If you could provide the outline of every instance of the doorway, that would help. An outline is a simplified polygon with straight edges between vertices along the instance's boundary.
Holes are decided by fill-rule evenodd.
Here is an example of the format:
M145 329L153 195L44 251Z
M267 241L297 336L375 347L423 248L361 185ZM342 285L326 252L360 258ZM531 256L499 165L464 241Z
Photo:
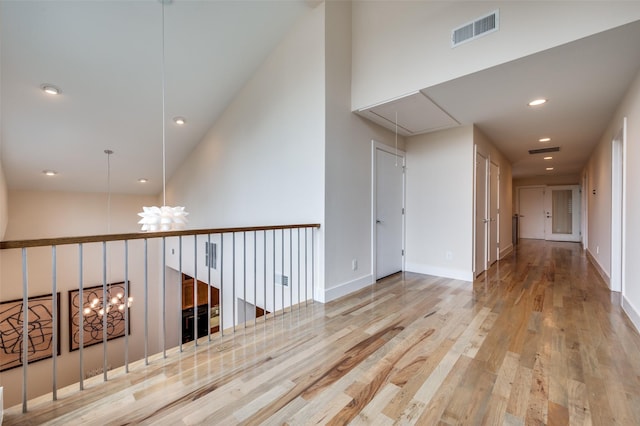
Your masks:
M518 189L519 223L520 238L529 239L541 239L553 241L568 241L579 242L581 238L581 228L580 217L581 195L579 185L565 185L561 186L544 186L522 187Z
M200 337L206 336L209 332L214 333L219 331L219 289L204 282L194 280L194 278L182 273L182 300L181 304L182 314L182 343L186 343ZM194 294L197 290L197 305L194 306ZM210 303L210 317L209 314L209 301Z
M487 247L488 243L487 236L487 231L489 220L487 214L487 191L488 158L479 151L476 145L475 174L475 267L474 269L476 277L487 269Z
M373 274L377 280L403 270L404 250L404 185L405 153L394 149L373 140L372 145L372 250L372 258Z
M490 160L489 183L489 233L488 262L488 266L490 266L499 259L499 225L500 221L499 210L500 203L499 196L499 186L500 170L499 165Z
M566 241L579 242L581 237L580 224L580 189L578 185L572 185L570 186L559 186L547 187L544 191L544 207L545 221L544 232L546 240L555 241Z
M626 116L621 127L612 142L612 198L611 221L611 272L610 287L612 291L624 291L624 281L623 277L624 265L624 248L625 244L624 237L625 215L624 217L625 205L625 158Z
M519 188L518 193L519 206L518 210L519 214L519 237L525 239L544 239L544 217L544 186L539 186L535 187L525 187Z

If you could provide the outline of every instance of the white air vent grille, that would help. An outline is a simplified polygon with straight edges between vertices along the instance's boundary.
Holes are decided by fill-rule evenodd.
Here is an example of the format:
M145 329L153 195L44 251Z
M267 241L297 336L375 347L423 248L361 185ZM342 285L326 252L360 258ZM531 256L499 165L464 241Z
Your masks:
M499 11L497 10L489 14L479 18L472 22L466 24L454 29L452 32L452 48L458 45L472 40L498 30L499 28Z

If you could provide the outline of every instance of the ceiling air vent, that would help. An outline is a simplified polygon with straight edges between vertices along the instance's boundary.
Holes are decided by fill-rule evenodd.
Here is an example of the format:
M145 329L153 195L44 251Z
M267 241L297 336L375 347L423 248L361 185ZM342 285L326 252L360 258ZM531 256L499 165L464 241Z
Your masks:
M550 148L535 149L529 150L529 154L534 155L534 154L538 154L554 152L557 152L561 149L558 147L548 147Z
M458 45L472 40L498 30L499 28L499 11L497 10L476 20L456 28L452 32L452 47L456 47Z

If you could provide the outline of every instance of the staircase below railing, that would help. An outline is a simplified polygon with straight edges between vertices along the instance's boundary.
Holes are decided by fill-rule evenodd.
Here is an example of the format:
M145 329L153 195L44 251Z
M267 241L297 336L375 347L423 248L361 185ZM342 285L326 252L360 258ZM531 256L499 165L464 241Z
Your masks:
M166 357L168 348L178 347L181 352L186 341L195 340L194 347L211 342L215 337L235 332L237 327L278 317L313 302L315 295L317 264L316 234L319 224L290 225L194 230L59 238L0 242L1 285L0 316L0 367L5 404L12 405L22 401L22 411L27 412L29 399L51 392L53 401L58 399L58 388L77 382L79 391L84 390L85 378L101 374L104 382L109 381L109 371L122 365L126 374L132 361L143 360L147 366L153 353L161 353Z

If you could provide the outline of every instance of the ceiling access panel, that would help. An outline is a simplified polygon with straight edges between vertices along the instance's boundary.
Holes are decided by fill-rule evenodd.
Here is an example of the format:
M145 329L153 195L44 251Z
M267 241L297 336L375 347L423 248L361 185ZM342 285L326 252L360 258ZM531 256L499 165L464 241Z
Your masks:
M423 93L419 91L412 94L363 109L358 111L358 114L371 120L392 131L396 132L396 123L398 135L409 136L457 126L458 122Z

